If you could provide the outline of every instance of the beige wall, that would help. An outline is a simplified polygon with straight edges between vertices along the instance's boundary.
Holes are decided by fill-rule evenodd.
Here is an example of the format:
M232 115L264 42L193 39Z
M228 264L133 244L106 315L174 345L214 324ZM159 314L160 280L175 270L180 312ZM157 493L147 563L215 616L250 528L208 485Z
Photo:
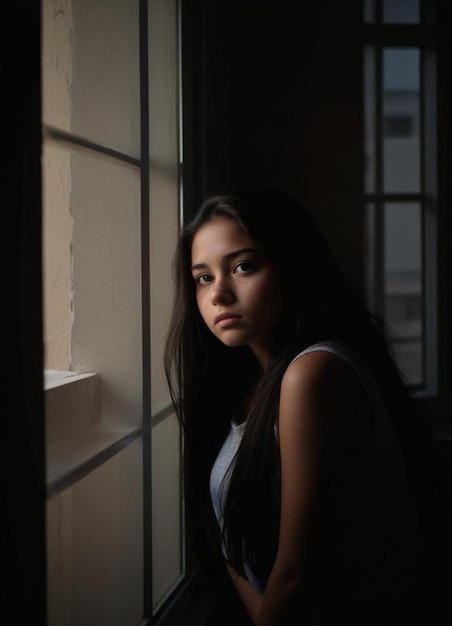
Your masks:
M50 369L70 370L71 364L71 343L70 345L72 294L72 258L71 254L72 218L70 211L71 167L71 154L44 143L42 160L43 172L43 249L44 346L45 368ZM72 37L73 29L71 0L51 1L42 2L42 37L44 43L42 47L42 109L43 122L64 130L69 130L71 122L71 99L73 52Z

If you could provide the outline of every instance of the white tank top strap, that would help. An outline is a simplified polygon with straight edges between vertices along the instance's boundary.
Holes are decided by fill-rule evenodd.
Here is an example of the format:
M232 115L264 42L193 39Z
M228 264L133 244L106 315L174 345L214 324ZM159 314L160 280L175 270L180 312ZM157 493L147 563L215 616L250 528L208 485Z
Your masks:
M373 375L365 364L358 356L343 345L337 342L330 341L327 341L314 344L305 349L293 358L288 367L294 363L297 359L306 354L318 351L323 351L332 353L343 359L353 370L360 380L371 402L372 407L375 413L382 402L381 394Z

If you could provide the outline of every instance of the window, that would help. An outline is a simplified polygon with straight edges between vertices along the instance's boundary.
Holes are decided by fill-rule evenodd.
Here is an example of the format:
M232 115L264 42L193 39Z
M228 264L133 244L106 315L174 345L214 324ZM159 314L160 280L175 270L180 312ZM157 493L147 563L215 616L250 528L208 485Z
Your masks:
M163 341L172 300L171 257L179 226L178 29L176 0L42 0L42 12L44 291L44 333L46 374L48 603L49 625L65 623L67 614L73 623L139 624L157 614L185 577L181 483L181 439L163 374Z
M436 265L437 209L436 160L426 156L435 152L437 143L436 120L436 94L434 89L436 66L435 32L430 23L431 16L426 3L407 0L364 1L364 15L366 39L364 52L365 118L365 147L364 170L367 225L367 279L369 299L375 311L384 318L390 330L390 339L396 359L408 382L413 388L436 394L438 373L437 327L437 274Z

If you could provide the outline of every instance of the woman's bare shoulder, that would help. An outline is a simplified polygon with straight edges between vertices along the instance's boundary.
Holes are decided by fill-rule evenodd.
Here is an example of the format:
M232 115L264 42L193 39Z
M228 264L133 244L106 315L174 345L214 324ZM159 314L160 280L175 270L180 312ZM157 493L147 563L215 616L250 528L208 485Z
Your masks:
M282 386L287 389L308 387L309 390L324 389L325 387L336 386L339 381L344 382L349 381L352 386L361 384L355 371L344 358L335 353L320 348L300 355L294 359L285 372L282 379Z
M373 418L371 403L367 393L357 373L345 359L335 353L320 349L302 355L290 364L283 376L281 386L280 411L280 427L282 421L310 420L318 422L317 427L331 442L341 446L346 457L355 454L366 445L372 432Z

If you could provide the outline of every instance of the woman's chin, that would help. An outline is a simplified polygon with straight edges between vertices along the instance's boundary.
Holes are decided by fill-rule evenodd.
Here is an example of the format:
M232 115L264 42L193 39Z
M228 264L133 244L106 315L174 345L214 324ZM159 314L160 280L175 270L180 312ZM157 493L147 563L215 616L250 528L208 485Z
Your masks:
M237 337L229 336L225 335L227 336L217 337L221 343L223 343L226 347L233 348L241 347L247 344L244 340Z

